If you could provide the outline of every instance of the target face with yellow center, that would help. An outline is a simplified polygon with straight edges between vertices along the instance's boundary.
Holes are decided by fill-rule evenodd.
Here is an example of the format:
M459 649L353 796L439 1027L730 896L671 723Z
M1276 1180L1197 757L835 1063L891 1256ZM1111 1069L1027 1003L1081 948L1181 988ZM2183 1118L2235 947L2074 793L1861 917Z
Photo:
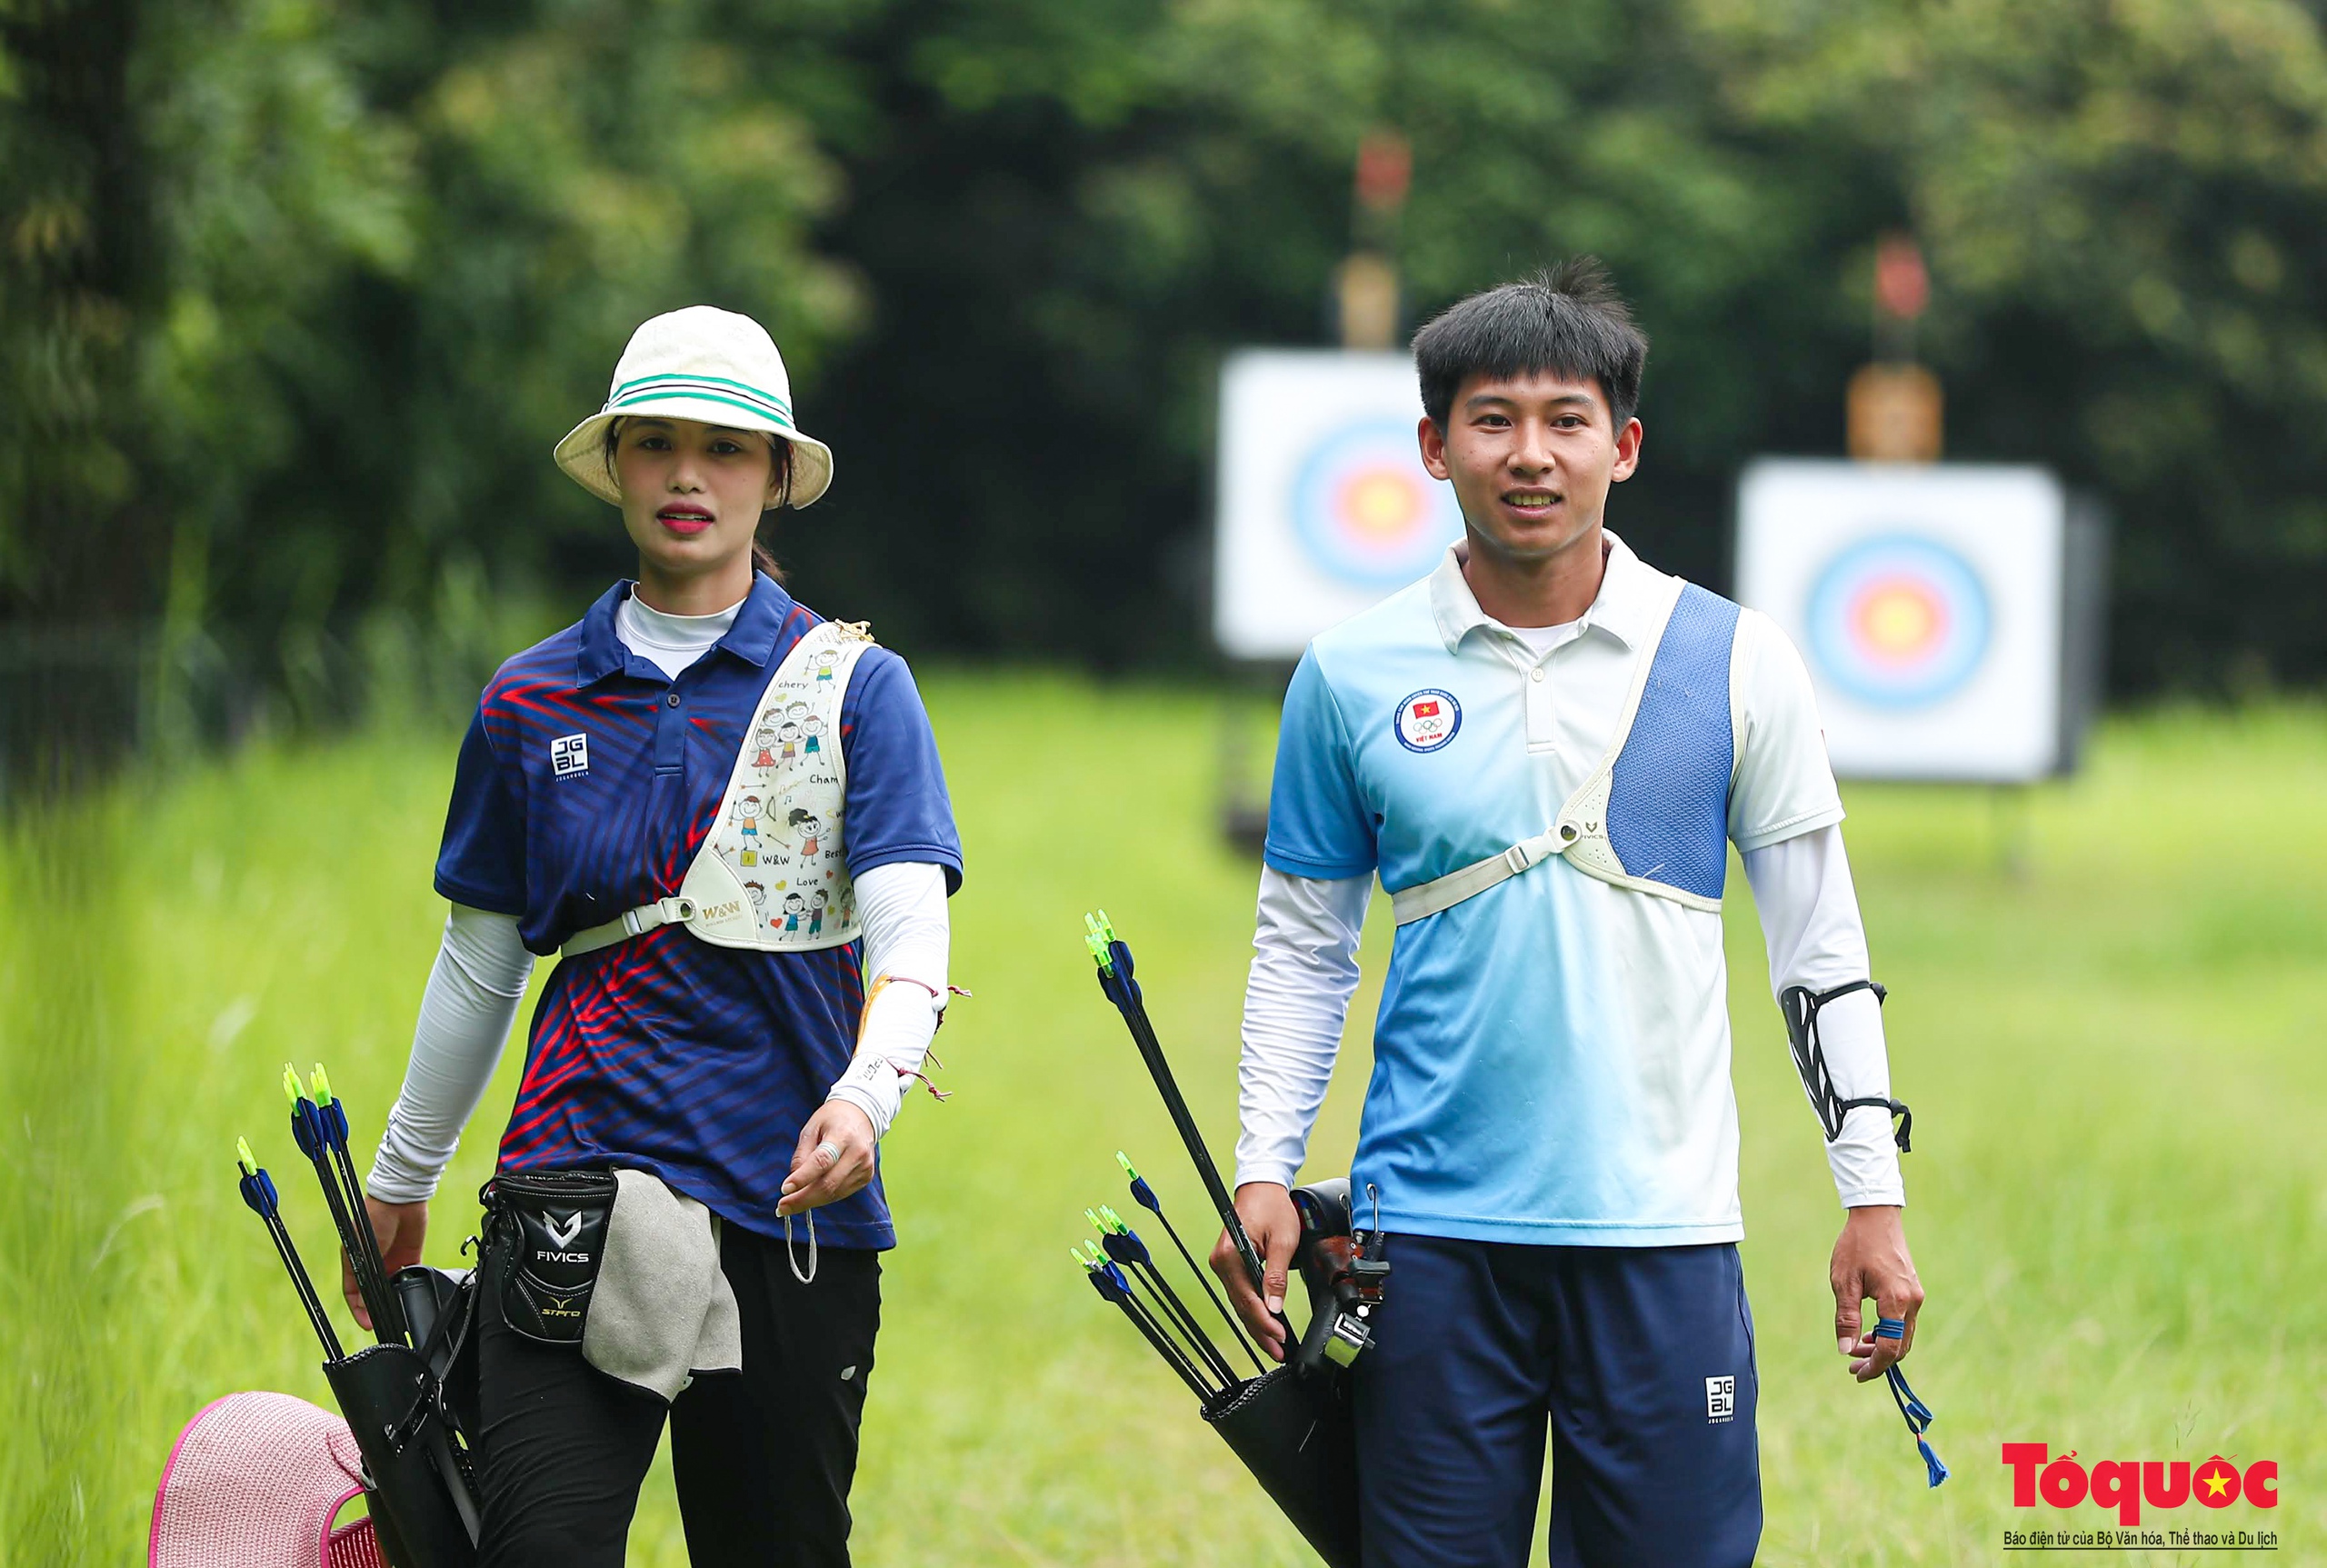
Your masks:
M1434 482L1421 465L1413 426L1393 420L1368 420L1341 426L1320 438L1297 470L1292 500L1296 532L1305 550L1322 569L1344 583L1375 587L1402 586L1429 573L1448 542L1461 534L1461 519L1449 486Z
M1942 702L1973 678L1989 649L1992 627L1989 597L1974 568L1957 551L1925 536L1893 534L1863 540L1842 551L1818 574L1807 604L1810 650L1824 675L1843 691L1869 704L1893 709L1913 709Z

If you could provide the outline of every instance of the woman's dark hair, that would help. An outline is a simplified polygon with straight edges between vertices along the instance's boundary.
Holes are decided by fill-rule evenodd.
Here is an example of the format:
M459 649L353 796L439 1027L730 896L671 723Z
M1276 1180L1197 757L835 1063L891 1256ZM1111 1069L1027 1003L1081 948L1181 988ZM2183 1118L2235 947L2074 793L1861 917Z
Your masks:
M1610 406L1615 429L1621 430L1637 408L1648 345L1599 258L1583 255L1524 278L1468 296L1430 321L1412 340L1424 412L1443 433L1447 427L1454 398L1465 378L1477 375L1496 379L1547 373L1577 380L1596 379Z
M767 516L789 504L793 478L793 451L790 443L772 434L763 433L769 443L778 489L776 501L763 512L761 526L764 526ZM755 534L752 547L754 567L782 584L786 581L784 572L764 542ZM604 434L602 454L608 475L614 478L621 430L626 420L618 416L608 423Z

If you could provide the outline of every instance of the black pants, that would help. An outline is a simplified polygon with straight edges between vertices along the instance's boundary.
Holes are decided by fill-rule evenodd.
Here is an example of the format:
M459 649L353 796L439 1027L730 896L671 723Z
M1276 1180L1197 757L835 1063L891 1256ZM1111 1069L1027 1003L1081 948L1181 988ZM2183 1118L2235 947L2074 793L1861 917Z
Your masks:
M740 1306L744 1372L699 1377L668 1406L675 1480L691 1562L698 1568L847 1568L850 1492L879 1315L879 1253L864 1249L824 1248L814 1284L801 1285L785 1263L784 1243L723 1225L722 1263ZM656 1395L598 1372L574 1349L537 1344L508 1329L487 1292L479 1313L480 1482L484 1503L479 1568L622 1568L638 1491L654 1457L667 1408Z

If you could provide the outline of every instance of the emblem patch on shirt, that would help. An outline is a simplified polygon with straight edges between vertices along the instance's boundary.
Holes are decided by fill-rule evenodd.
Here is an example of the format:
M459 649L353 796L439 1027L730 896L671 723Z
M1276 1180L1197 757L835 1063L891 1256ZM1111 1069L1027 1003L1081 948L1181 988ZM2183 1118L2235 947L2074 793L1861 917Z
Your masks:
M1458 701L1448 692L1433 688L1417 691L1402 701L1395 713L1393 729L1400 743L1411 751L1426 754L1439 749L1453 738L1459 730L1463 714Z
M1709 1424L1725 1423L1733 1419L1735 1413L1735 1380L1733 1375L1705 1378L1707 1417Z
M586 734L578 733L553 739L549 747L554 777L564 778L586 774L589 767Z

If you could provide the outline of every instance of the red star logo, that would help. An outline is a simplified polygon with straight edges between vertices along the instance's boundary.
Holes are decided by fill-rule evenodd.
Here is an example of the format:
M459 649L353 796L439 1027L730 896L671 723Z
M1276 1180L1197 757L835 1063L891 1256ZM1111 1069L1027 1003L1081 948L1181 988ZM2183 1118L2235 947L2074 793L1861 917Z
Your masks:
M2238 1469L2218 1453L2203 1463L2192 1473L2192 1494L2204 1505L2216 1508L2226 1506L2237 1499L2240 1479Z

